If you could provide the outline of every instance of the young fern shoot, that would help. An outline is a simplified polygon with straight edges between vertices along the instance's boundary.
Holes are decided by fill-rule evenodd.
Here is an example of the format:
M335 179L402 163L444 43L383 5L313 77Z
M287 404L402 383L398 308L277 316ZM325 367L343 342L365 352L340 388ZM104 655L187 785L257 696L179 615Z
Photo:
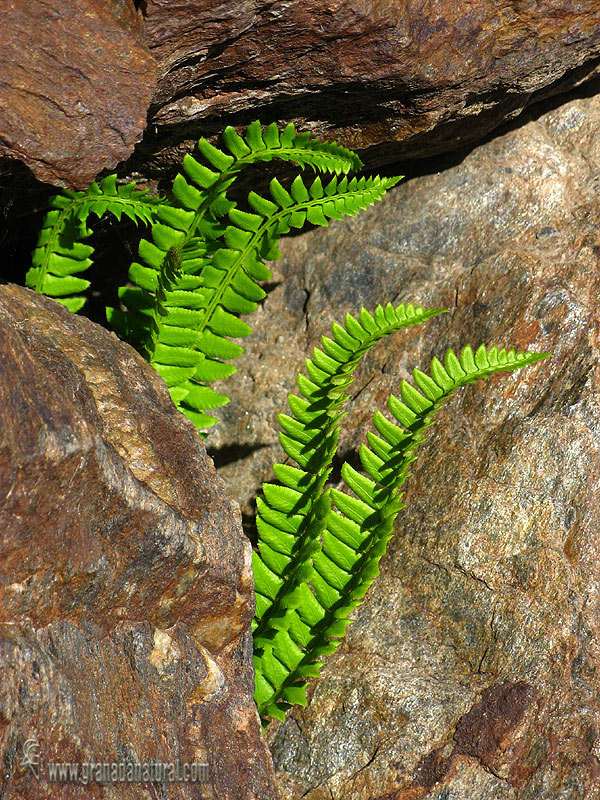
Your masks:
M327 486L353 372L360 358L379 340L401 328L422 323L441 310L390 304L378 307L372 315L363 308L357 319L347 314L343 326L333 323L332 338L322 337L322 344L305 363L308 376L298 375L299 396L289 395L290 415L280 415L280 442L295 466L276 464L273 471L280 484L263 484L264 498L258 501L257 525L260 551L253 556L257 603L254 627L256 701L265 725L270 717L281 719L292 704L305 705L308 679L319 675L324 656L335 651L345 633L350 613L359 605L379 570L378 565L393 531L394 520L402 506L402 489L417 448L442 405L461 386L501 371L512 370L535 363L549 356L481 346L475 352L467 345L458 357L449 349L443 364L434 358L429 375L414 369L414 386L403 380L399 398L391 394L387 405L393 421L376 410L373 420L377 433L369 433L359 452L365 475L344 462L341 475L349 494Z

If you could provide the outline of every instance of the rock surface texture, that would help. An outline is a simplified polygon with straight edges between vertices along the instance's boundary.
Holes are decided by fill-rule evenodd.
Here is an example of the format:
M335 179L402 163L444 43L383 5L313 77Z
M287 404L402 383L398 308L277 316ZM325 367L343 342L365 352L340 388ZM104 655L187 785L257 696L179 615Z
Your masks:
M311 689L309 707L294 710L284 724L273 723L267 731L284 798L314 800L596 800L600 797L600 532L600 357L599 279L600 96L575 100L509 131L469 153L455 166L402 183L377 207L354 219L284 241L274 288L252 321L257 328L228 390L235 400L220 411L225 423L208 438L225 478L251 516L253 491L269 476L268 465L282 457L276 441L276 414L294 386L294 370L334 319L382 301L414 301L451 310L422 327L402 332L375 349L358 377L353 406L342 430L342 450L352 459L373 414L416 366L425 368L448 347L498 343L555 354L553 358L523 372L500 376L461 392L445 407L416 461L396 530L377 578L344 641ZM247 448L244 461L227 463L234 441Z
M159 65L160 77L151 105L151 121L160 134L150 149L164 147L163 134L193 140L231 120L294 121L302 129L364 152L370 166L452 150L478 139L537 100L565 90L596 73L600 55L600 7L595 0L527 0L517 3L499 3L495 0L444 1L432 3L427 0L255 0L211 2L191 0L174 4L170 0L147 0L146 26L148 45ZM173 162L181 160L175 149Z
M28 164L39 180L72 188L85 188L103 168L112 170L130 155L148 122L145 141L124 170L137 179L168 177L200 135L218 134L226 123L247 123L253 119L291 121L323 138L335 139L361 152L370 166L448 151L477 140L536 101L564 91L598 74L600 58L600 8L596 0L525 0L516 4L484 0L431 2L425 0L225 0L216 3L205 0L143 0L111 0L107 4L84 0L21 3L0 0L2 35L0 55L6 71L0 91L0 153Z
M3 764L0 793L9 798L152 798L163 797L271 800L275 796L271 767L253 700L252 648L249 624L255 607L249 545L242 535L237 512L192 426L174 407L163 383L142 359L113 335L46 298L19 287L0 288L0 746ZM209 779L201 784L125 783L56 784L49 780L50 762L169 762L208 763ZM34 740L41 758L39 781L22 762L30 738Z
M0 88L0 156L23 161L39 180L68 188L85 189L102 169L114 167L130 155L146 124L146 113L156 81L156 66L143 40L142 21L130 0L111 0L99 3L94 0L71 0L67 2L32 0L26 3L0 0L0 62L4 66Z

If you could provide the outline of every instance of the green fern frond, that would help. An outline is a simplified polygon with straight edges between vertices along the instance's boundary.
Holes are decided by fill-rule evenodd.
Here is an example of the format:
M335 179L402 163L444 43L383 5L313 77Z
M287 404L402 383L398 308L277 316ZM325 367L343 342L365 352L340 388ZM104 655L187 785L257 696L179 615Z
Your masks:
M306 704L307 679L318 675L325 655L334 652L344 635L350 614L359 604L378 572L378 564L392 534L395 517L402 507L401 490L418 447L436 412L458 387L500 371L517 369L548 357L544 354L519 353L482 346L475 353L467 346L458 358L449 350L444 365L434 358L430 375L414 370L416 388L403 380L399 398L390 395L388 406L394 422L377 411L374 416L375 433L367 434L369 446L361 445L360 456L366 475L344 463L341 476L350 493L325 487L336 446L341 410L356 362L372 343L372 337L392 333L393 307L378 308L373 316L363 310L357 320L347 315L344 327L333 324L333 339L323 339L323 350L316 349L312 359L307 361L308 377L299 375L298 384L303 398L290 396L291 416L280 416L282 446L299 467L276 465L275 474L281 485L265 484L265 499L258 502L259 553L253 559L257 601L255 632L256 701L262 716L283 719L290 704ZM417 309L418 322L440 312Z
M364 166L355 153L335 143L321 142L307 134L297 134L292 124L280 132L275 122L263 129L258 121L251 123L242 136L229 126L223 133L223 150L203 138L198 141L198 156L185 155L182 170L174 179L170 199L148 196L145 191L135 191L132 184L117 186L114 174L83 192L65 192L52 199L27 277L27 285L52 296L74 311L81 309L89 282L78 275L90 267L93 248L83 241L92 233L87 224L90 214L112 213L119 221L123 215L151 225L150 238L142 238L138 246L139 260L130 265L129 285L118 290L122 308L106 308L107 320L118 333L138 349L162 375L177 406L203 431L217 420L208 412L229 400L209 385L236 372L229 361L244 352L236 340L252 333L250 327L239 318L254 311L266 294L259 284L272 276L265 262L279 258L278 241L280 236L307 223L327 226L331 220L354 214L374 203L401 178L348 178L346 173ZM286 190L276 178L270 182L270 200L250 191L247 211L242 211L226 194L241 170L249 165L279 159L334 176L325 186L319 175L307 186L299 175ZM178 269L173 269L173 253L177 253Z
M378 306L373 317L363 309L358 320L347 314L344 327L334 324L331 338L322 337L323 349L315 348L311 359L306 362L309 378L299 374L298 385L302 398L291 394L288 401L293 415L280 414L280 441L287 455L299 465L300 469L274 465L275 475L287 489L265 484L265 500L258 499L257 525L259 530L260 558L256 556L255 572L260 572L263 566L276 566L281 581L276 594L262 595L258 579L255 641L260 647L260 636L269 626L271 620L281 612L280 600L286 604L297 583L298 570L304 571L313 553L305 553L300 545L302 532L310 529L314 519L321 519L323 509L318 505L337 447L340 424L355 370L362 356L384 337L402 328L419 324L443 311L435 309L428 310L401 305L396 308L389 304L385 308ZM278 522L283 524L283 513L288 534L293 534L295 550L284 558L280 546ZM300 496L306 508L294 510L291 518L280 505ZM319 530L311 531L313 539L322 533L322 525Z
M322 337L322 349L316 347L306 363L308 378L300 373L297 379L301 397L290 395L289 402L292 416L280 414L280 441L286 453L300 468L276 464L273 472L282 485L264 484L264 499L257 500L257 524L260 551L253 556L256 597L256 615L254 630L257 703L264 716L281 716L285 702L289 702L298 687L292 687L284 699L273 699L280 660L286 658L281 651L282 646L295 653L294 668L301 662L304 648L311 642L310 629L321 620L324 610L307 586L307 581L319 578L314 569L314 557L319 551L331 510L328 490L324 491L338 443L339 429L354 371L362 356L384 337L402 328L419 324L443 311L402 305L395 308L390 304L385 307L378 306L373 316L363 308L357 320L347 313L344 326L333 323L332 338ZM295 610L299 605L307 611L301 618ZM318 674L317 666L307 665L310 674ZM297 636L290 643L289 624Z
M344 215L353 215L382 197L386 190L396 182L395 178L342 179L339 183L333 178L326 194L318 176L307 191L299 175L292 184L290 196L275 178L270 186L273 203L252 192L249 197L249 203L255 213L242 212L237 209L231 209L228 216L232 224L226 227L223 236L225 247L217 249L200 273L204 304L196 330L198 337L196 345L216 365L242 354L244 348L229 339L244 337L251 333L251 328L237 318L238 314L252 312L265 294L258 282L269 280L272 274L264 262L281 256L277 246L278 238L292 227L302 227L307 220L316 224L328 224L327 218L340 218ZM206 411L217 406L211 404L216 398L220 403L224 396L197 390L187 394L180 403L180 409L197 423L200 418L205 425ZM192 384L203 383L198 373L192 380Z
M93 247L82 242L93 233L86 223L91 213L101 217L108 211L120 221L124 215L136 222L151 223L156 219L156 209L164 200L159 197L150 196L146 190L134 190L135 184L116 186L117 175L108 175L99 185L95 182L84 191L75 192L66 190L61 194L52 197L49 204L51 209L45 216L36 247L32 255L32 265L26 276L26 286L53 297L74 312L82 308L86 299L83 294L90 282L77 276L88 269L92 263Z
M329 220L352 215L381 199L386 190L395 184L400 178L332 178L324 187L319 176L307 187L298 175L288 191L274 178L270 185L271 200L252 192L247 199L251 212L239 210L225 195L237 171L252 161L283 157L318 168L342 173L358 163L346 149L297 135L290 126L280 135L274 125L261 132L260 123L252 123L244 139L228 128L223 137L232 156L201 139L198 147L210 168L188 155L183 160L184 173L174 178L172 205L159 207L150 240L142 239L139 248L140 262L133 263L128 277L134 286L122 289L119 296L127 311L108 310L109 321L116 329L149 358L164 378L177 405L201 430L217 421L208 412L228 401L227 396L214 391L208 384L235 373L235 367L226 362L244 353L240 343L233 341L251 334L251 328L238 318L255 310L266 294L259 284L272 278L266 262L280 257L277 243L281 235L308 222L327 226ZM176 245L182 248L182 275L163 299L164 313L156 336L150 335L149 316L160 273L169 248Z
M354 152L335 143L321 142L307 133L297 134L294 127L291 123L280 133L276 123L272 123L263 130L258 120L249 125L243 138L231 126L227 127L222 136L223 142L229 153L227 154L211 145L202 138L199 143L199 150L207 161L217 170L223 172L233 169L238 170L250 163L265 162L277 159L295 162L303 168L307 166L319 171L340 174L361 169L364 165L360 159Z

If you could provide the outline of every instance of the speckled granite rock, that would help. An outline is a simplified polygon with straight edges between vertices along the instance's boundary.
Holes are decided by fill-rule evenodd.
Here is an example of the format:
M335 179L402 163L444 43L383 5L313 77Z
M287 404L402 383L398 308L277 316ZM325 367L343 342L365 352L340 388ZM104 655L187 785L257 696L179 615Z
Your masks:
M406 504L378 577L343 643L311 690L309 707L292 711L285 724L273 723L268 733L283 797L322 800L595 800L600 797L600 532L600 372L599 368L600 214L600 98L574 100L487 143L450 168L402 183L381 203L355 219L285 241L275 287L252 322L258 327L228 389L237 400L220 410L225 423L209 437L222 473L250 516L253 493L281 452L276 443L276 414L294 383L294 370L333 319L384 300L413 300L452 311L420 328L401 333L373 351L358 377L355 401L341 437L345 454L351 458L374 410L412 369L466 343L497 342L553 353L554 358L522 373L500 376L458 394L442 412L407 485ZM244 446L246 458L233 462L233 443Z
M70 313L56 302L16 286L0 287L0 697L1 796L24 800L61 797L148 798L165 797L270 800L275 797L270 763L253 699L252 646L249 625L255 607L249 545L241 534L238 508L217 476L192 424L176 411L163 382L133 350L104 329ZM49 762L207 762L210 780L202 784L124 783L58 786L49 780ZM38 782L22 762L28 739L34 739L42 760Z

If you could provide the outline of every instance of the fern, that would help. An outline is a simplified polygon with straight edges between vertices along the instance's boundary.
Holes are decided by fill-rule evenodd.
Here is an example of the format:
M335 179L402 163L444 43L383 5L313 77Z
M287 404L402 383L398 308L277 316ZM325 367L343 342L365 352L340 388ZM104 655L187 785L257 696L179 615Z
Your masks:
M345 633L350 614L360 603L379 570L378 563L392 534L395 517L403 506L401 490L417 448L440 407L460 386L499 372L534 364L548 355L500 350L482 345L475 352L467 345L459 358L449 349L444 364L434 358L429 375L414 369L414 386L403 380L399 398L391 395L387 403L393 422L377 410L373 419L377 433L367 433L368 444L360 447L360 459L366 475L343 463L341 475L349 494L327 486L352 376L360 357L380 339L405 326L418 324L441 311L390 305L377 307L373 316L363 309L357 319L347 314L344 326L333 323L332 338L325 337L306 362L307 376L297 376L301 397L290 395L291 416L280 414L280 441L287 455L299 466L276 464L273 471L280 484L263 484L264 499L257 501L258 551L253 558L257 603L254 625L256 688L256 702L266 724L269 717L283 719L291 704L306 705L307 679L318 676L325 656L335 651Z
M35 249L32 256L32 265L26 276L26 286L53 297L74 312L82 308L86 300L83 294L91 282L76 276L88 269L92 263L93 246L81 242L93 233L87 222L91 213L101 218L108 211L120 221L124 215L136 222L150 223L154 221L157 206L162 202L162 198L149 196L146 190L134 190L135 183L116 186L116 175L108 175L99 185L95 181L87 190L77 192L64 190L62 194L52 197L49 204L51 209L45 216Z
M291 124L280 134L274 123L263 131L258 121L250 125L244 139L230 127L222 134L227 153L201 139L197 148L207 165L188 154L183 159L183 173L174 178L172 202L157 209L158 221L152 227L150 240L142 240L139 247L140 261L133 264L128 275L133 286L120 289L120 298L126 310L108 310L109 320L118 332L145 353L166 382L177 406L202 430L217 421L207 412L230 400L210 387L212 382L232 375L237 369L228 362L244 351L235 340L251 334L251 328L238 317L253 312L265 295L260 283L272 277L265 262L279 258L278 239L293 227L300 228L306 223L328 225L330 220L353 215L382 197L400 178L346 178L345 173L362 165L357 156L340 146L297 135ZM270 200L250 191L247 211L240 210L225 194L238 173L248 164L280 158L324 172L338 173L324 186L318 175L308 187L298 175L287 191L276 178L270 182ZM165 313L156 337L150 322L153 298L168 249L175 245L181 249L182 274L164 298Z
M357 213L381 198L400 178L347 178L347 173L363 166L356 153L334 143L322 143L306 134L297 134L291 123L281 133L274 122L263 130L258 121L249 125L243 137L230 127L223 132L223 150L200 138L197 158L187 154L183 160L183 171L174 178L170 200L134 191L132 184L117 187L114 174L83 192L65 192L52 199L27 277L27 285L54 297L75 312L83 306L89 281L77 276L90 266L93 248L82 241L92 233L87 223L90 214L112 213L119 220L123 214L152 226L150 236L139 243L139 260L130 265L129 284L118 291L122 309L107 308L107 319L113 328L148 359L163 377L177 406L203 431L217 420L207 412L230 400L209 385L236 372L230 361L244 351L236 340L251 334L251 329L239 316L253 312L266 294L259 284L272 276L265 262L279 258L277 243L281 235L306 224L328 225L330 220ZM270 186L270 199L251 192L248 198L248 210L242 210L226 196L228 189L246 166L276 159L293 162L301 168L334 175L324 186L319 175L307 186L299 175L287 190L274 178ZM167 253L177 253L177 270L168 262Z
M278 238L307 223L321 225L356 214L376 201L401 178L348 178L348 173L363 166L358 156L346 148L296 133L292 124L280 132L274 123L264 129L254 121L242 137L230 126L223 131L223 150L200 138L197 158L186 154L169 198L151 196L130 184L118 186L115 174L81 192L64 192L51 200L27 276L27 285L56 298L73 312L82 308L89 281L78 276L91 266L89 216L108 213L150 225L150 236L139 241L139 260L130 265L129 284L118 290L122 308L107 308L107 318L115 330L142 353L164 378L175 404L203 431L216 421L208 412L230 400L209 385L236 372L230 361L244 351L236 340L252 333L240 316L253 312L266 294L259 284L272 276L266 262L279 258ZM275 483L263 484L264 498L258 500L259 552L254 554L256 593L255 642L256 700L265 724L272 717L283 719L290 704L306 704L307 681L319 674L324 658L338 647L351 617L376 575L402 501L402 489L417 448L440 407L460 386L495 373L533 364L548 355L466 346L458 357L449 349L444 364L434 358L429 375L415 369L413 386L403 380L399 398L391 395L387 404L392 420L376 410L374 427L359 451L364 474L343 463L341 474L347 492L328 485L352 375L361 357L381 339L404 327L422 323L442 310L389 304L370 313L362 309L357 319L347 314L343 326L336 323L306 364L307 375L298 375L299 396L289 396L291 415L280 414L280 441L288 457L298 466L274 464ZM251 191L242 210L226 194L245 166L280 159L333 177L324 183L319 174L308 184L299 174L287 189L274 177L268 198Z

